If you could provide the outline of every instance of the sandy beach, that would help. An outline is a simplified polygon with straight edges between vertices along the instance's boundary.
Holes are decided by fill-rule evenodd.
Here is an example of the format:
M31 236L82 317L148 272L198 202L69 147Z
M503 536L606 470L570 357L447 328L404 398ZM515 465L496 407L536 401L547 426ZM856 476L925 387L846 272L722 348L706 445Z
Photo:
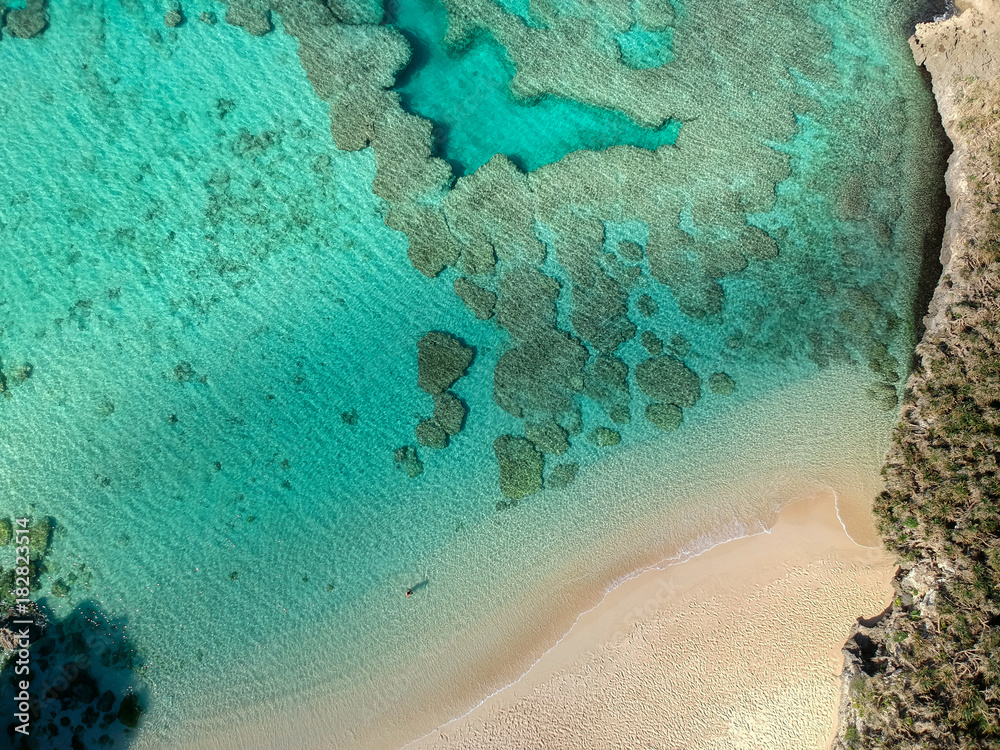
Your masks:
M873 615L888 606L893 562L881 549L855 544L840 521L832 491L785 506L771 532L724 543L686 562L635 576L611 592L602 604L581 617L574 628L517 683L487 700L471 713L444 726L407 747L416 748L727 748L820 748L828 745L834 731L844 635L857 617Z
M424 617L412 630L428 633L419 653L388 671L362 675L349 689L240 708L241 721L220 733L211 713L193 719L171 736L141 735L136 746L159 750L276 750L312 748L533 748L645 747L658 748L821 747L832 733L839 696L840 650L856 618L873 616L887 606L894 567L879 547L869 508L881 484L878 471L887 443L880 420L866 421L864 390L843 373L829 373L692 426L687 461L663 462L656 444L629 449L571 489L576 508L588 508L609 497L662 509L639 527L621 528L591 544L543 548L546 559L557 562L533 583L519 578L518 594L486 617L457 619L443 638L436 615L440 600L429 596L406 600L411 617ZM505 515L426 566L441 572L452 558L479 570L521 542L525 531L545 526L531 516L547 511L543 503L527 503L518 515ZM458 600L479 588L465 583L460 571L434 578ZM337 662L318 634L313 680ZM663 502L664 487L672 487L671 502ZM398 652L386 647L386 658L399 658Z

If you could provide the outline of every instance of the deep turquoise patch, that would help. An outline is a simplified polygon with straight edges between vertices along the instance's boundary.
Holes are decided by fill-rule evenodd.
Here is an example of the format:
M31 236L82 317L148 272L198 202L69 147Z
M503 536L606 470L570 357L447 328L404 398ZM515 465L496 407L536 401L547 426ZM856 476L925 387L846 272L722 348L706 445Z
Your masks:
M516 100L509 89L515 70L502 45L492 35L481 33L462 49L448 49L443 45L448 15L438 0L406 0L389 21L404 33L414 50L409 67L400 74L396 85L406 109L435 123L435 152L450 162L458 175L471 173L497 153L505 155L525 171L532 171L577 150L603 150L616 145L631 145L652 150L676 142L682 123L671 119L658 129L644 128L622 113L552 96L528 100Z

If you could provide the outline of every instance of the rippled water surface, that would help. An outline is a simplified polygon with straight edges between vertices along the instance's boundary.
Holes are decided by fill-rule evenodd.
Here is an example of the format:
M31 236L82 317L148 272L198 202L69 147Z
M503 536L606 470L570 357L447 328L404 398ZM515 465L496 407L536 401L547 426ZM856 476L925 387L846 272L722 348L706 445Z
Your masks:
M402 0L398 5L285 3L270 10L200 1L184 5L181 25L156 3L51 1L44 33L31 39L0 36L0 434L0 516L54 519L35 592L78 648L88 620L101 632L100 689L76 696L83 707L111 688L116 704L60 732L154 746L197 726L219 728L268 706L363 690L543 583L574 554L590 548L588 582L616 574L633 553L601 543L628 535L773 449L770 436L795 423L803 449L781 448L786 474L839 462L830 447L885 439L908 367L926 249L940 238L942 148L932 101L906 46L907 25L922 9L903 2L520 2ZM142 698L144 721L127 733L113 714L128 688ZM794 403L775 396L835 372L838 388ZM622 473L655 477L655 491L628 489ZM739 499L718 509L719 522L740 518ZM418 388L418 342L429 333L423 375Z

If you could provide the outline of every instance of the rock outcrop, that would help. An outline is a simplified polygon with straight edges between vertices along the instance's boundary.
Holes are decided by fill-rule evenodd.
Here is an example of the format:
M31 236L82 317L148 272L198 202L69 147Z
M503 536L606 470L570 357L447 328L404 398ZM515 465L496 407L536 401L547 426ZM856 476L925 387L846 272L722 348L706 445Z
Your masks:
M29 0L24 8L7 10L5 20L1 12L0 18L5 21L4 30L13 36L24 39L34 38L42 34L48 26L47 0Z
M1000 581L997 517L1000 513L1000 484L997 480L997 457L1000 452L1000 134L1000 0L962 0L956 16L918 25L910 42L916 62L929 72L944 128L954 147L945 178L951 202L940 256L944 270L924 321L927 329L917 349L919 364L908 382L900 421L885 467L886 487L874 508L885 544L900 556L893 603L887 612L855 625L846 646L836 750L863 748L993 748L1000 744L1000 600L995 592ZM895 394L884 393L887 408L895 407Z

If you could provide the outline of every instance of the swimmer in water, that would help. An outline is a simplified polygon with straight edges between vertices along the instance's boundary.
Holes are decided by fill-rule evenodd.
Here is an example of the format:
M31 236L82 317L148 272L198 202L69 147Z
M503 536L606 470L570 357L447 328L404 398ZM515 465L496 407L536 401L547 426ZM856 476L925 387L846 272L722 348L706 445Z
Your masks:
M411 597L411 596L413 593L412 589L407 589L407 590L405 594L407 598Z

